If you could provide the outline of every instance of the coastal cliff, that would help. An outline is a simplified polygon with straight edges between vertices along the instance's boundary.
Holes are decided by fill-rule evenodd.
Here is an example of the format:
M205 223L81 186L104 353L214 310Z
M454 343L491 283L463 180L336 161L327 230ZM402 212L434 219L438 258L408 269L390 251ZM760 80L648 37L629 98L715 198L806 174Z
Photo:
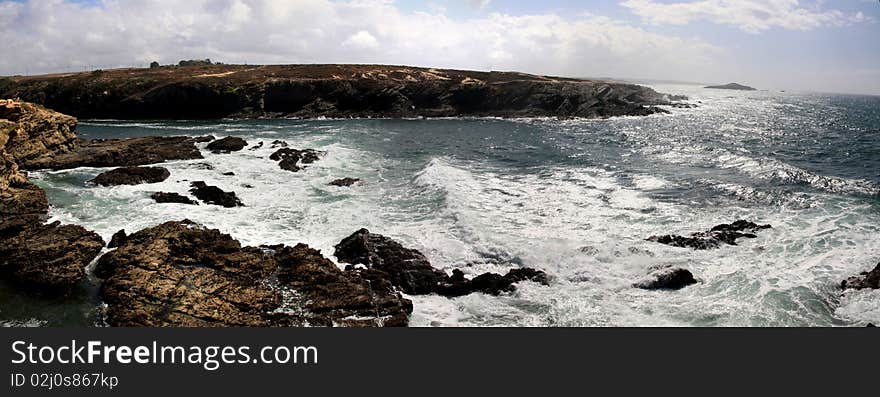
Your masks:
M457 116L524 117L575 117L594 118L631 115L645 115L663 111L655 106L670 104L670 97L646 87L630 84L532 75L512 72L481 72L378 65L202 65L198 66L170 66L147 69L125 69L0 79L0 97L15 98L37 103L80 118L147 119L177 119L313 117L453 117Z

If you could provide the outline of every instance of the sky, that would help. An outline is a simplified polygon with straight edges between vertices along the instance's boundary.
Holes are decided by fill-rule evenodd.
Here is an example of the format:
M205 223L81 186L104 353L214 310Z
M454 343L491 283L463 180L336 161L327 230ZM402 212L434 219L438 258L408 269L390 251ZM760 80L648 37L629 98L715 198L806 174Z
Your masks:
M0 75L33 74L131 66L143 67L155 60L167 65L183 59L206 58L227 63L268 64L307 63L373 63L481 70L508 70L575 77L648 79L716 83L740 82L757 88L880 95L880 0L621 0L575 1L431 0L425 1L383 0L0 0Z

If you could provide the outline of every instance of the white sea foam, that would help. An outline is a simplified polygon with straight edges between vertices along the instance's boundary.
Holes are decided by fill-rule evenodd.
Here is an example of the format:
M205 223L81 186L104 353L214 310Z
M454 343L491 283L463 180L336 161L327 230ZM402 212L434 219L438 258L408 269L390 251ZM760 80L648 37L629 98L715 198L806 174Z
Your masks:
M265 125L251 126L241 133L251 144L239 153L214 154L203 151L205 159L165 162L173 176L160 184L92 188L81 183L103 170L94 168L34 173L38 183L49 190L53 219L85 225L107 239L120 228L133 231L169 220L190 219L224 231L248 245L306 242L332 259L333 245L362 226L426 253L433 265L448 272L457 268L470 275L525 266L546 270L553 279L549 287L524 282L514 293L495 297L478 294L452 299L435 296L414 296L413 326L552 326L617 325L629 326L734 325L835 325L877 320L876 295L848 293L842 297L836 286L844 276L857 273L878 259L870 257L880 250L880 220L864 201L830 193L866 188L849 180L822 179L791 166L730 151L707 155L693 147L669 145L645 148L644 154L672 163L700 164L719 169L730 169L759 179L784 180L814 185L829 192L815 195L784 194L708 178L703 180L720 192L742 198L742 202L723 206L698 206L652 197L654 189L676 189L676 179L651 173L582 166L550 166L539 169L516 169L438 154L426 159L400 159L338 138L345 134L397 134L377 126L326 122L295 122L283 128ZM754 239L740 239L740 246L700 252L645 242L649 235L695 232L740 218L774 225ZM156 190L188 194L189 183L198 179L236 193L246 206L232 209L206 205L156 204L147 196ZM664 264L688 267L702 282L677 292L642 291L631 287L652 266ZM296 148L313 148L328 152L321 160L296 173L282 170L269 157L273 139L283 139ZM638 143L645 131L626 126L627 120L593 121L530 121L537 124L574 128L592 123L621 123L628 138ZM362 182L347 189L327 185L331 180L343 177L362 178ZM700 108L738 105L742 98ZM207 128L193 130L192 135L219 133ZM237 129L237 123L223 123L222 129ZM693 112L673 117L703 117ZM250 151L262 139L263 147ZM728 133L747 133L733 128Z

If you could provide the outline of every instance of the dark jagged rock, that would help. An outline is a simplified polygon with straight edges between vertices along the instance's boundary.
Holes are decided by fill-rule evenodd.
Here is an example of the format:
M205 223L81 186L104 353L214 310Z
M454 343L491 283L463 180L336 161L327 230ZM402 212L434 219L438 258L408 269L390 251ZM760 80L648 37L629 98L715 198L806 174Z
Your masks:
M405 326L412 309L411 302L394 292L389 282L371 282L352 272L343 272L317 251L302 244L295 246L243 247L230 236L188 221L166 223L131 234L124 245L100 258L94 272L104 280L100 295L107 305L106 320L112 326L197 326Z
M150 195L151 198L158 203L175 203L193 205L198 205L198 202L193 200L188 197L181 195L177 193L169 192L155 192Z
M851 277L841 282L841 288L846 289L853 289L857 290L866 289L876 289L880 288L880 262L874 269L870 271L862 272L860 275Z
M643 86L614 82L531 75L513 72L483 72L382 65L205 65L200 67L108 70L96 75L90 73L19 77L10 77L0 87L0 97L20 97L81 118L152 119L216 119L230 117L329 117L338 118L361 117L439 117L462 116L525 117L602 117L647 115L663 111L656 106L670 104L670 97Z
M265 142L261 141L256 145L255 145L248 150L254 151L252 150L257 150L263 147Z
M715 226L711 230L704 232L696 232L687 237L676 235L651 236L647 240L676 247L689 248L700 250L719 248L721 244L736 245L736 240L740 238L757 238L756 232L763 229L771 228L771 225L760 225L744 220L739 220L731 224L723 224Z
M235 176L235 173L233 172L225 172L221 175L228 176Z
M348 187L353 185L356 183L360 182L360 178L353 178L348 177L344 178L338 179L330 182L329 185L341 187Z
M116 248L124 244L127 239L127 234L123 228L112 235L109 244L108 242L107 248Z
M83 167L114 167L143 165L159 163L169 160L201 159L202 155L195 145L196 139L188 137L141 137L121 139L101 139L88 141L77 140L73 149L62 153L47 153L39 157L18 164L26 169L51 169L56 170Z
M228 153L242 150L246 145L247 147L247 143L244 139L237 137L226 137L221 139L213 141L206 146L206 148L214 153Z
M529 268L520 268L516 269L512 269L504 276L494 273L484 273L477 276L470 280L465 279L464 273L457 269L453 271L453 275L442 289L438 291L438 294L449 297L461 296L477 292L493 295L498 295L502 293L511 292L515 290L514 284L524 281L530 281L545 285L549 285L549 281L547 275L541 271Z
M293 172L297 172L304 168L301 164L310 164L318 160L323 153L312 149L297 150L286 147L283 147L270 155L270 159L274 161L278 161L280 168Z
M229 208L244 205L236 196L235 192L226 192L215 186L208 185L201 181L196 181L191 183L192 188L190 191L196 198L208 204L218 205Z
M156 183L164 181L171 175L168 169L161 167L145 167L135 166L133 167L123 167L101 173L89 182L101 186L134 185L145 183Z
M286 147L288 147L288 143L284 141L276 140L271 143L271 148Z
M427 294L435 292L446 282L448 276L440 270L433 268L426 257L417 250L405 248L400 243L384 236L370 233L367 229L360 229L336 245L334 254L340 262L352 264L363 264L369 268L383 272L387 275L392 284L408 294Z
M202 136L194 138L194 141L197 143L201 143L210 142L216 139L214 136L210 135L205 135L207 136Z
M363 270L348 266L346 270L356 272L371 280L386 280L405 293L415 295L436 293L440 295L452 297L478 292L497 295L503 292L509 292L514 289L513 284L528 280L544 284L548 283L546 273L528 268L510 270L505 276L492 273L484 273L470 280L465 279L463 271L456 270L451 277L441 270L433 268L425 256L416 250L403 247L400 243L381 235L371 233L366 229L361 229L343 240L335 246L335 255L340 262L354 265L359 264L367 267Z
M650 273L648 278L633 285L634 287L643 289L652 290L664 289L673 290L677 290L696 283L697 281L689 270L677 267L666 266L664 267L656 268Z
M85 275L85 268L100 252L104 246L104 242L99 235L76 225L60 225L60 221L51 224L29 225L15 234L0 236L0 272L6 274L14 281L22 284L31 285L49 291L65 291L78 284Z
M709 89L719 89L734 90L751 91L755 91L756 89L752 87L747 86L736 83L728 83L730 84L710 86L703 87Z

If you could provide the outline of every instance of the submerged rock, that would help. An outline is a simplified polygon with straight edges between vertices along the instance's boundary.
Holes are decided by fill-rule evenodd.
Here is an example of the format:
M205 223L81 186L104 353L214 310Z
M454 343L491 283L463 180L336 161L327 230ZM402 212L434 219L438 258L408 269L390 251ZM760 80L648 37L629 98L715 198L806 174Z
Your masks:
M360 178L353 178L348 177L344 178L338 179L330 182L329 185L341 187L348 187L353 185L356 183L360 182Z
M880 262L874 269L870 271L863 272L859 275L851 277L841 282L841 288L846 289L853 289L857 290L866 289L876 289L880 288Z
M425 256L417 250L406 248L396 241L381 235L371 233L366 229L360 229L336 245L334 254L340 262L356 265L364 265L367 269L360 270L353 267L346 267L350 271L355 271L372 280L387 280L395 287L408 294L415 295L434 293L449 297L465 295L476 291L495 295L513 290L513 284L528 280L547 285L548 281L545 272L527 268L513 269L503 276L492 273L484 273L470 280L465 279L463 272L456 270L451 278L441 270L433 268Z
M33 286L50 291L63 291L75 286L85 277L85 268L100 252L104 246L104 242L99 235L76 225L61 225L59 221L49 224L27 225L16 233L11 233L0 236L0 272L8 275L15 282Z
M279 162L279 167L287 171L297 172L304 168L301 164L310 164L318 160L323 153L312 149L297 150L289 148L285 146L273 153L270 157L271 160Z
M192 189L189 191L197 198L206 203L230 208L244 205L236 196L235 192L226 192L215 186L211 186L201 181L196 181L191 183Z
M689 270L677 267L663 266L664 267L655 268L650 272L647 278L634 284L634 287L643 289L652 290L664 289L673 290L677 290L696 283L697 281Z
M206 148L214 153L228 153L242 150L246 145L247 147L247 143L244 139L237 137L226 137L221 139L213 141L206 146Z
M691 248L698 250L702 250L718 248L723 244L736 245L736 240L740 238L757 238L756 231L772 227L769 225L760 225L744 220L738 220L731 224L724 224L718 225L705 232L699 232L693 233L688 237L676 235L651 236L647 240L676 247Z
M107 305L106 320L111 326L336 326L405 326L412 309L412 303L394 291L389 283L369 282L356 273L342 271L317 251L303 244L295 246L243 247L230 236L186 220L178 222L169 222L132 234L123 245L101 257L94 273L105 280L100 295Z
M135 185L145 183L156 183L164 181L171 175L168 169L161 167L147 167L133 166L131 167L123 167L101 173L88 182L102 186Z
M151 198L158 203L175 203L193 205L198 205L198 202L193 200L188 197L181 195L177 193L169 192L155 192L150 195Z

